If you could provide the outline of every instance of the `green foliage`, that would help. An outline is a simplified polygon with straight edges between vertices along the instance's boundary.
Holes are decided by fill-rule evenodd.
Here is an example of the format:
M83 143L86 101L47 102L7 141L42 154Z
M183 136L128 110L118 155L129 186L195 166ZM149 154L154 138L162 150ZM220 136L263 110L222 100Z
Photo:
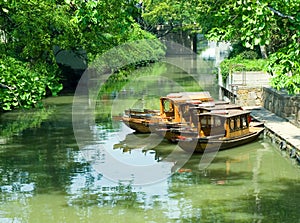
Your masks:
M243 46L241 42L237 42L232 44L232 49L229 54L228 57L229 58L233 58L239 56L243 59L257 59L261 58L261 53L259 48L257 47L256 47L252 50L247 48L244 46Z
M1 110L8 110L21 105L26 108L35 105L49 90L54 96L62 87L58 81L60 77L57 68L54 51L54 47L64 50L74 51L83 50L88 56L86 63L93 61L98 55L110 49L127 41L148 38L153 39L154 36L141 29L136 23L133 16L137 16L139 12L135 6L135 1L104 0L100 1L67 0L55 1L48 0L44 1L32 0L5 0L0 3L0 54L10 56L1 60L1 71L5 72L1 78L1 83L17 87L13 90L1 90L1 96L0 100L3 105Z
M237 71L266 71L267 67L268 61L264 59L244 59L243 57L239 56L237 56L237 57L229 59L226 59L221 62L220 67L221 72L223 79L226 79L230 73Z
M243 59L258 59L259 57L258 53L252 50L248 50L250 51L244 51L239 54L239 56Z
M279 0L261 0L257 1L251 0L227 0L209 1L205 0L187 1L170 0L164 1L152 1L148 0L143 2L145 6L143 16L145 23L145 27L156 32L156 25L164 25L168 27L179 29L193 29L194 32L202 32L209 40L222 41L237 42L242 44L241 51L235 52L230 57L240 56L245 59L256 58L255 51L260 56L271 56L269 67L276 75L274 81L274 87L281 88L287 88L290 93L297 93L299 84L298 81L299 70L296 69L299 61L293 54L297 54L299 48L300 34L300 0L294 0L285 1Z
M216 13L208 18L213 18L213 22L208 29L208 36L210 39L221 40L233 41L234 40L242 42L245 47L253 49L255 47L253 46L269 44L271 35L275 27L273 26L274 22L275 22L271 12L268 7L269 4L266 2L247 0L242 0L238 1L221 1L217 4L211 7L209 13Z
M197 7L193 1L169 0L164 1L152 0L147 0L143 1L144 8L143 12L142 17L144 21L143 25L145 29L155 33L157 32L156 25L165 25L165 28L169 29L168 31L181 29L182 30L187 30L196 29L196 24L194 19L196 14L199 13L199 7Z
M11 57L5 56L0 59L0 83L12 87L9 89L0 88L0 93L1 97L0 98L1 110L10 110L17 107L29 108L37 104L46 94L46 89L49 89L52 95L56 95L62 88L62 85L58 81L55 70L53 67L41 62L37 64L33 67L31 67L30 63L25 63L17 60Z
M274 87L278 89L285 88L290 94L299 93L299 55L300 25L300 11L299 13L300 3L298 0L292 0L287 2L278 0L274 1L265 0L263 1L241 0L237 1L219 1L219 4L211 5L208 18L213 18L213 22L205 24L206 19L200 16L206 27L207 36L211 39L218 40L226 40L232 42L241 42L245 48L253 49L266 46L266 50L270 57L268 71L275 75L272 82Z
M88 53L89 61L93 60L97 54L102 53L109 49L136 37L132 37L132 35L136 35L141 29L136 25L131 13L134 13L134 1L120 1L114 0L90 1L86 2L81 0L72 1L74 11L71 12L70 21L72 26L77 28L79 35L76 39L76 43L71 44L74 46L81 46ZM138 37L141 38L143 34Z
M18 1L10 0L6 0L0 4L2 10L0 14L0 26L5 38L4 41L6 51L13 56L22 60L30 61L45 60L50 60L54 61L53 48L54 45L68 45L73 43L70 38L70 43L67 43L68 39L68 35L75 34L72 26L70 25L68 15L67 13L69 6L63 3L57 4L52 1L42 1L31 0L27 1L23 0Z
M96 58L91 66L96 68L99 73L114 73L120 70L131 66L136 67L144 65L149 62L153 62L159 60L165 56L165 46L161 42L156 39L147 39L149 40L132 41L122 45L115 47Z
M268 70L273 76L271 83L273 87L279 90L282 89L286 89L289 94L300 94L300 43L295 41L294 46L290 46L286 47L271 55Z
M108 71L112 73L104 85L101 89L99 96L103 94L109 93L118 92L126 82L132 78L131 73L135 70L140 67L144 67L151 63L156 62L160 60L165 57L165 47L159 40L155 39L149 40L134 41L120 46L112 49L108 51L98 58L94 63L99 73L103 73L104 71Z
M133 2L121 1L114 0L112 1L105 0L101 1L89 1L75 0L55 1L21 0L17 1L13 0L6 0L0 4L0 27L4 34L5 40L5 49L13 54L13 56L27 61L50 60L55 63L55 58L53 52L53 47L57 45L61 49L71 50L84 49L90 56L89 60L92 60L94 56L110 48L128 40L132 30L139 28L133 26L134 22L129 9L134 7Z

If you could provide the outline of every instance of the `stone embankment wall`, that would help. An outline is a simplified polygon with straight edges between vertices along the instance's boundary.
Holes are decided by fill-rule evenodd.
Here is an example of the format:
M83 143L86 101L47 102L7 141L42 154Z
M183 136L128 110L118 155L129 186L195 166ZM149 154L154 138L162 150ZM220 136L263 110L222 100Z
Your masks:
M263 91L263 87L269 86L270 75L264 72L250 72L235 72L229 76L224 84L223 83L219 84L222 85L236 96L233 102L242 106L262 106L263 102L263 96L262 98Z
M263 87L255 87L239 86L236 91L237 96L236 100L236 104L243 106L261 106L263 102Z
M289 95L284 91L279 91L274 89L269 86L270 75L266 73L262 72L236 72L229 76L224 84L220 82L220 85L225 87L228 91L232 93L235 97L233 102L239 105L244 106L262 106L266 109L280 117L284 118L288 120L293 124L300 127L300 95L293 96Z
M278 91L274 89L265 87L264 89L263 87L262 102L262 106L273 113L274 113L280 117L287 119L294 124L299 127L300 127L300 95L292 96L287 94L287 92L282 91Z
M289 95L285 92L276 90L270 87L255 87L239 86L236 90L236 95L237 95L235 103L242 106L261 106L275 114L280 117L284 118L288 120L293 124L300 127L300 95L294 96Z

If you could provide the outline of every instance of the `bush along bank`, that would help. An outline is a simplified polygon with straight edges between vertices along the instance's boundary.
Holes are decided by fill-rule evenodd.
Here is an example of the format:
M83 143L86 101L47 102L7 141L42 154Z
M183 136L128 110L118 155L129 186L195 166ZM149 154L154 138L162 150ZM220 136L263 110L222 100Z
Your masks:
M26 108L37 106L42 98L48 95L56 96L61 89L62 89L62 85L59 81L59 71L57 67L52 65L51 66L44 62L37 63L33 65L27 62L23 62L9 56L2 56L0 59L0 74L1 72L0 81L0 102L1 106L0 108L0 112L11 110L19 107Z

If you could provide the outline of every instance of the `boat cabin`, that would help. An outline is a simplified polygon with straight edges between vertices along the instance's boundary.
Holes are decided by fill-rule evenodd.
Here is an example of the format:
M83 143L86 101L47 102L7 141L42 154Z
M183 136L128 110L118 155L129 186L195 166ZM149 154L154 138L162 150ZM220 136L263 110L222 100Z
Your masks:
M222 136L228 138L237 137L249 133L250 111L248 111L233 109L235 110L214 110L210 112L206 113L202 113L198 115L198 119L197 126L199 137L212 137L216 136L220 137Z
M186 102L187 103L182 103L179 107L182 115L181 116L181 122L189 122L193 128L194 126L195 128L195 123L199 122L198 121L198 115L204 113L209 113L214 111L233 110L242 110L242 107L238 105L234 104L230 104L222 101L218 102L211 101L209 102L204 102L200 104L193 104Z
M160 114L161 118L166 119L169 121L174 122L185 122L190 120L184 120L183 118L184 114L188 111L185 106L188 104L194 105L203 103L204 102L208 102L213 101L213 99L210 94L209 92L182 92L178 93L174 93L170 94L165 97L161 97L160 100Z

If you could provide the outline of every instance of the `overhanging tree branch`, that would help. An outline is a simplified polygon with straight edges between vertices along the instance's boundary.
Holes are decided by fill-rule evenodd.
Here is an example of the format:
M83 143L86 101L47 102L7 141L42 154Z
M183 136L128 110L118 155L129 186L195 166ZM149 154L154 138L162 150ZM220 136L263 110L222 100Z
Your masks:
M286 15L275 9L269 6L267 7L273 12L279 16L284 18L288 18L292 20L296 19L293 17L294 16Z

